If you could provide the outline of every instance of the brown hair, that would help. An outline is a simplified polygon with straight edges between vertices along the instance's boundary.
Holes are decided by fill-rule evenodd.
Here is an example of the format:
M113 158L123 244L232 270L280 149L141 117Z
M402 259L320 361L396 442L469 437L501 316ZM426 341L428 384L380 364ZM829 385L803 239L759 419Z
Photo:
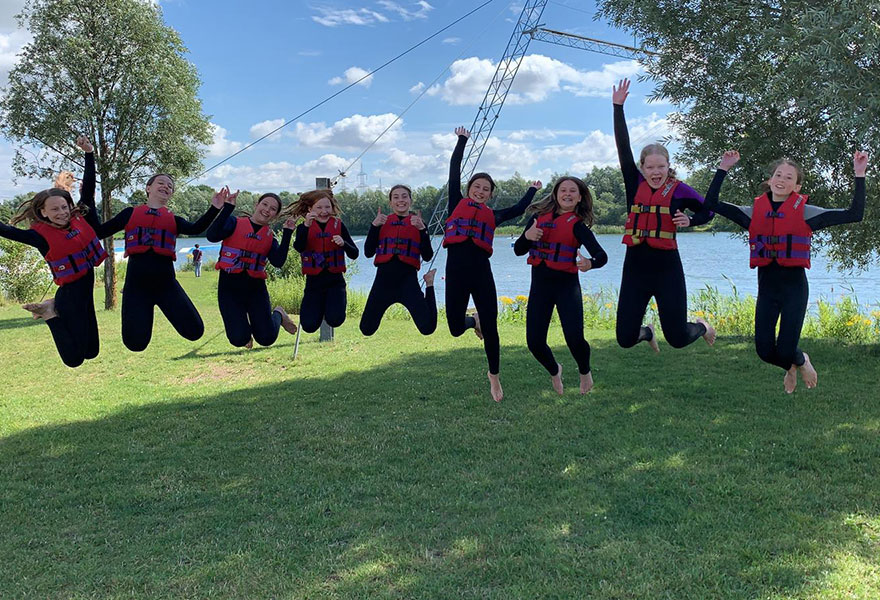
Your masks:
M171 182L174 189L176 186L173 176L167 173L156 173L149 178L146 183L147 187L153 184L156 179L160 176L164 176L168 178Z
M779 166L786 165L793 167L796 171L797 176L795 181L798 185L802 183L804 178L804 172L800 164L789 158L785 157L773 161L769 166L769 170L767 174L767 179L760 184L760 191L762 194L768 192L770 189L769 181Z
M342 212L333 194L332 190L328 189L317 189L303 193L296 201L291 203L278 214L279 218L294 218L305 217L315 203L324 198L329 199L334 216L340 216Z
M283 208L282 202L280 198L277 194L273 193L263 193L254 203L254 210L262 199L269 197L274 199L277 203L278 209L274 218L270 222L270 224L276 221L280 218ZM253 214L246 211L242 211L241 214L246 217L251 218Z
M670 164L670 156L668 150L664 145L658 143L654 143L643 147L640 153L639 166L642 167L647 156L652 155L661 155L665 157L667 161L667 164ZM676 178L676 170L670 167L668 173L668 178Z
M480 172L472 175L468 182L466 187L466 191L469 192L469 189L473 182L478 179L485 179L489 181L490 185L490 189L491 193L494 193L496 186L495 182L489 174L484 172Z
M405 189L408 193L411 200L412 198L412 191L410 187L404 184L397 184L392 186L388 194L389 202L393 193L397 189Z
M51 221L44 217L40 212L49 198L55 196L65 198L71 211L71 219L75 214L84 215L88 208L84 205L76 206L70 194L67 190L60 188L51 188L37 193L32 198L21 203L16 210L16 212L10 220L10 225L15 225L20 222L26 221L30 224L38 222L44 223L52 225Z
M559 179L555 184L550 194L539 200L531 204L526 210L527 213L542 214L555 211L559 209L557 198L558 189L564 181L571 181L576 184L581 196L581 200L575 207L573 212L582 219L587 227L591 227L594 221L592 196L588 186L579 178L571 176L566 176Z

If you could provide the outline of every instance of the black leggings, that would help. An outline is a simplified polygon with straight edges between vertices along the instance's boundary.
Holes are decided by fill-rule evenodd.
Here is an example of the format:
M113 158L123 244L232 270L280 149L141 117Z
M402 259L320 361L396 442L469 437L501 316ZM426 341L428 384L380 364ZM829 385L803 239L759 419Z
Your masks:
M707 333L704 325L687 321L687 295L684 274L678 250L660 250L652 248L644 243L627 248L624 263L617 310L616 335L619 346L629 348L642 341L651 339L650 330L642 325L648 304L652 296L656 299L660 323L667 342L675 348L683 348Z
M277 339L281 322L281 314L272 310L265 280L254 278L244 272L233 274L221 271L219 276L218 291L218 304L228 340L233 346L244 347L253 338L259 345L268 346L274 343Z
M87 275L78 280L60 287L55 296L55 310L58 316L46 321L52 335L59 354L64 364L73 368L80 366L86 359L94 359L99 354L99 336L94 303L94 271L90 269Z
M176 279L172 260L148 253L131 256L128 262L126 278L122 293L122 334L123 342L128 349L134 351L144 351L151 341L154 312L154 307L158 306L175 330L183 337L192 341L198 340L204 334L204 324L194 305Z
M804 356L798 345L808 303L809 289L805 269L801 267L783 267L774 262L769 265L758 269L758 292L755 317L755 348L761 360L787 370L794 366L804 365ZM776 330L779 321L779 332L777 337Z
M311 333L317 331L323 320L331 327L339 327L345 321L347 301L346 285L343 273L332 273L325 269L317 275L307 275L305 288L300 309L300 323L304 331Z
M436 330L437 320L437 309L433 286L427 287L423 295L417 279L417 270L413 267L393 258L390 262L378 265L376 276L365 306L360 323L360 331L367 336L373 335L377 330L384 314L389 307L395 303L400 303L408 310L419 332L424 335L430 335Z
M495 285L488 254L468 242L453 245L448 248L445 297L448 326L451 334L456 338L475 326L475 319L466 315L469 297L472 297L479 317L485 352L491 374L498 374L500 370L500 341L497 326L498 311ZM468 249L463 252L455 246L471 245L475 250Z
M586 374L590 372L590 347L584 337L583 310L583 303L580 283L577 274L555 271L543 265L532 267L532 275L526 317L526 332L528 348L552 377L558 374L558 364L547 342L547 336L554 306L557 310L567 345L578 365L579 373Z

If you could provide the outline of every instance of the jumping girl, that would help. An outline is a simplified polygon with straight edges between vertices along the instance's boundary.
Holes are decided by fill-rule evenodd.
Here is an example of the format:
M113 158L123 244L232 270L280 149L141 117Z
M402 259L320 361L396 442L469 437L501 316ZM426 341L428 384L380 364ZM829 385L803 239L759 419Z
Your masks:
M590 347L584 336L583 301L578 272L601 268L607 263L607 256L590 229L593 221L592 198L587 186L580 178L564 177L557 182L548 196L528 207L527 212L534 213L530 218L523 233L514 245L514 253L519 256L529 254L528 262L531 266L531 282L526 315L526 331L528 348L550 374L552 387L559 394L563 394L562 365L557 363L547 342L547 336L554 306L557 309L567 345L578 365L580 376L580 394L587 394L594 385L590 365ZM581 246L586 248L591 258L585 260L578 251Z
M412 202L410 187L399 184L392 187L389 193L389 199L392 215L384 215L379 207L364 243L364 253L367 258L374 256L377 272L360 321L361 332L367 336L375 334L386 311L393 303L400 303L408 310L419 332L424 335L429 335L435 331L437 323L437 310L433 284L436 270L432 269L423 276L426 287L423 295L417 280L417 273L421 266L421 260L429 261L433 256L430 237L420 212L414 215L410 213Z
M282 207L280 197L273 193L265 193L258 199L250 216L233 217L238 192L231 194L224 187L224 204L218 216L205 233L210 242L222 242L219 258L215 266L220 271L218 286L218 303L227 337L232 345L238 347L251 347L254 340L262 346L269 346L275 342L281 327L291 334L296 334L296 326L281 306L272 309L266 285L266 263L279 268L285 263L295 222L291 219L285 220L281 244L276 240L269 226L277 217Z
M183 337L192 341L198 340L204 333L203 322L194 305L176 279L174 265L176 258L176 239L179 234L197 235L202 233L216 216L223 204L224 196L220 193L215 194L205 214L194 223L173 214L166 206L174 191L174 182L169 174L156 174L149 178L146 185L147 201L144 205L126 208L102 226L98 233L103 239L125 229L125 252L128 262L122 294L122 340L128 349L136 352L145 350L151 341L154 307L158 306L175 330Z
M478 338L482 339L489 366L490 393L497 403L504 398L499 376L500 366L500 343L497 327L497 306L496 289L489 259L491 255L495 228L505 221L521 216L542 184L534 181L520 202L506 209L492 210L486 204L491 198L496 185L487 173L475 173L467 183L467 197L463 197L461 191L461 161L470 133L462 126L455 130L459 140L451 157L448 187L449 204L443 243L448 252L446 276L446 312L450 333L456 337L473 328ZM472 318L466 315L468 302L471 296L477 311Z
M715 342L715 330L704 319L698 318L695 323L687 322L687 293L683 270L675 239L677 228L704 224L712 218L712 213L704 206L702 197L693 189L675 178L675 173L669 166L669 153L661 144L650 144L642 149L638 168L633 157L623 109L630 83L624 78L613 90L615 138L626 192L628 215L622 242L627 245L617 308L616 335L620 347L629 348L645 340L655 352L659 352L653 325L642 325L650 297L655 297L661 325L666 341L675 348L683 348L702 336L710 346ZM686 209L694 213L690 218L682 212Z
M865 152L855 151L853 158L855 189L850 207L846 209L825 209L807 204L808 196L800 193L803 173L799 165L788 159L781 159L773 164L766 192L756 198L751 206L738 206L718 201L720 188L727 173L740 159L738 151L726 151L705 198L707 207L749 231L750 267L758 269L758 292L755 317L755 347L760 359L785 370L783 385L788 394L796 390L798 370L807 388L817 386L818 375L807 354L798 347L809 295L806 269L810 268L811 241L812 233L831 226L861 221L864 213L865 195L865 178L868 156Z
M47 261L54 281L59 286L54 298L41 303L24 304L24 308L45 321L49 328L62 361L69 367L78 367L87 359L95 358L99 352L99 336L94 304L94 269L106 259L107 255L95 231L100 225L94 205L95 183L95 163L92 144L82 135L76 141L77 146L85 152L85 168L80 200L83 206L76 206L68 190L56 187L39 192L30 200L22 204L8 226L0 223L0 236L35 247ZM23 230L13 226L20 221L29 221L30 229Z
M306 276L306 283L300 310L300 324L304 331L311 333L317 330L324 320L331 327L339 327L345 321L347 300L345 280L343 274L346 270L345 255L354 261L360 253L339 216L341 211L330 189L319 189L304 193L284 211L292 217L303 217L304 221L298 225L293 246L302 256L302 271Z

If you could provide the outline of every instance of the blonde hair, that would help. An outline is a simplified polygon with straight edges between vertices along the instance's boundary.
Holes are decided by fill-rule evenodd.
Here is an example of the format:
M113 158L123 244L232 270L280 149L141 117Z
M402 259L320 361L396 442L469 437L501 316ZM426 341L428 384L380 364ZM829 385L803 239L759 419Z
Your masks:
M640 153L639 164L639 168L643 167L646 157L652 155L661 155L667 160L667 164L670 164L670 156L666 147L658 143L654 143L643 147ZM668 178L676 178L676 174L675 169L669 167L668 174Z
M74 183L76 180L75 174L71 171L63 170L58 173L53 182L53 189L62 189L69 192L72 191Z

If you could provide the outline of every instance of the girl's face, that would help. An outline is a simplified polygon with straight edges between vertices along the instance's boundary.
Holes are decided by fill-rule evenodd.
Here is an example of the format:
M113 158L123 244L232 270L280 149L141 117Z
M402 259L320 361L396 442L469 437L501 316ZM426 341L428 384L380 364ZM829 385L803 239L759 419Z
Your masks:
M328 222L333 213L332 204L328 198L324 197L315 202L312 206L311 211L316 214L316 220L322 223Z
M404 188L396 188L391 192L390 199L390 206L392 211L399 216L406 216L409 212L412 202L409 192Z
M644 160L641 166L642 173L647 182L652 189L658 189L667 181L669 174L669 163L665 156L661 154L649 154Z
M488 179L478 178L471 183L468 189L468 197L477 202L484 203L491 198L492 192L491 184Z
M558 187L556 195L556 200L560 213L566 213L574 211L576 206L582 199L580 191L576 183L570 180L565 180Z
M798 176L797 169L791 165L785 164L781 164L776 169L770 179L769 183L772 195L787 198L791 193L800 191L801 185L797 182Z
M279 211L279 206L277 201L272 197L264 197L256 204L251 218L253 222L258 225L265 226L269 224L277 215Z
M54 225L61 227L65 227L69 225L71 213L70 206L65 198L58 196L50 196L45 202L43 206L40 210L40 214Z
M154 179L152 184L147 186L146 190L149 203L164 206L171 197L174 191L174 184L170 177L164 175L160 175Z

